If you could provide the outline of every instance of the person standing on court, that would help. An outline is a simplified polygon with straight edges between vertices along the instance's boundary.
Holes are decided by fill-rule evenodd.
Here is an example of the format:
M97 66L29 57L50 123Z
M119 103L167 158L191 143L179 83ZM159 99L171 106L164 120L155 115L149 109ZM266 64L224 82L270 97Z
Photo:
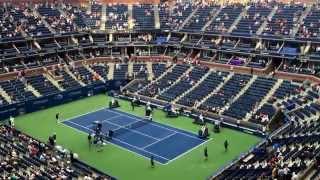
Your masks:
M208 150L206 146L204 149L204 154L205 160L208 160Z
M152 154L150 158L151 168L154 168L155 166L154 160L154 156Z
M228 146L229 144L227 140L226 139L224 143L225 153L228 149Z
M10 116L9 121L9 126L12 128L16 127L15 126L14 117Z
M56 123L60 123L59 122L60 113L56 113L55 117L56 119Z
M90 133L88 136L89 149L91 149L92 139L92 135Z
M135 107L133 106L135 106L136 98L134 97L131 102L131 107L133 112L134 110Z

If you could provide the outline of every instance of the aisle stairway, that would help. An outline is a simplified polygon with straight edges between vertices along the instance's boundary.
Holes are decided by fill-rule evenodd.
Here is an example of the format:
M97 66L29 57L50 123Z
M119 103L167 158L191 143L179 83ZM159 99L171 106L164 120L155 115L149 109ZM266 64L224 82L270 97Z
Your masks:
M54 79L50 74L46 73L44 73L43 75L50 83L51 81L51 85L52 84L61 91L64 91L64 89L59 83L59 82Z
M80 80L78 80L76 76L72 73L68 67L65 67L65 72L76 81L82 86L86 86L86 84Z
M187 23L194 15L198 10L200 6L197 6L196 9L194 9L192 13L186 18L180 27L179 30L182 30L183 28Z
M264 30L266 27L268 23L268 19L272 19L272 18L276 13L278 9L278 6L277 5L275 6L274 7L266 19L259 28L256 33L257 35L261 35Z
M114 68L115 64L113 63L108 63L109 70L108 73L107 78L108 76L108 80L113 80L114 70Z
M35 95L37 97L41 97L42 95L30 84L25 84L25 86L26 90L32 92L34 96Z
M249 121L252 116L260 109L261 109L262 106L267 103L267 102L272 96L280 86L282 84L283 80L281 79L277 79L277 82L275 84L270 90L266 96L264 96L264 97L256 108L255 108L249 113L247 115L243 120L245 121Z
M105 83L107 81L101 76L100 75L100 74L96 72L89 66L84 64L83 66L90 72L93 74L95 74L98 78L100 80Z
M147 70L148 74L148 80L151 81L154 77L154 76L152 68L152 62L147 62L146 65Z
M8 104L12 103L12 99L11 98L7 93L8 92L4 91L2 87L0 87L0 94L3 98L6 102L7 100L7 103L10 103Z
M160 29L160 19L159 12L159 8L158 4L155 4L154 7L154 19L155 23L154 21L155 27L155 29Z
M106 8L106 4L103 4L101 10L101 15L100 26L100 30L104 31L106 28L106 21L107 15Z

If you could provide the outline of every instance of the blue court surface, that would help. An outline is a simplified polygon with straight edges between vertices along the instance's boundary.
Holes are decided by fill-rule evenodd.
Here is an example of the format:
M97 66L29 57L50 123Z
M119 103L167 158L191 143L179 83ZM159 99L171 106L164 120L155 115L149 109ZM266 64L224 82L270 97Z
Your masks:
M183 155L205 142L205 140L198 138L195 134L179 129L158 123L153 121L151 122L139 117L113 109L102 109L64 121L63 124L79 130L86 133L93 133L94 121L102 121L102 130L105 134L109 130L113 130L114 132L113 138L109 142L148 158L153 156L156 161L162 164L166 164Z

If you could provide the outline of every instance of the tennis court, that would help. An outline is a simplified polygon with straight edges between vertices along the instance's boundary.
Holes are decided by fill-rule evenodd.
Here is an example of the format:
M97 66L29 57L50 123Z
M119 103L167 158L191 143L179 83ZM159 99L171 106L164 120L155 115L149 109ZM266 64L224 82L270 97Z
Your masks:
M151 122L136 116L113 109L108 109L104 108L99 110L78 116L62 122L66 125L86 133L93 133L94 121L102 121L102 130L105 134L110 130L114 130L114 136L109 142L130 151L138 154L147 158L153 156L156 161L162 164L166 164L182 156L205 142L205 140L200 139L194 134L186 131L162 124L153 121Z

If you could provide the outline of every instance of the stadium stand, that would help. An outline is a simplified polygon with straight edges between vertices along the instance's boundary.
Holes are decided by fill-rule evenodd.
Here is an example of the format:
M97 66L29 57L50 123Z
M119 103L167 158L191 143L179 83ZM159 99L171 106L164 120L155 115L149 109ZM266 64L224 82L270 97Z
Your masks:
M308 6L300 4L266 3L234 4L222 5L194 2L161 3L157 6L153 4L110 4L106 5L93 1L86 7L68 4L43 4L14 6L4 3L0 7L0 117L3 119L23 113L36 111L28 104L47 97L60 100L61 96L69 101L76 96L82 97L101 92L108 86L115 84L128 92L127 96L137 96L158 105L171 104L185 108L187 112L204 113L208 118L215 119L223 118L226 125L263 136L265 140L238 160L214 174L211 178L222 179L254 179L291 178L304 177L307 169L311 169L310 177L319 179L319 141L318 132L320 109L320 79L319 10L317 5ZM28 178L30 173L35 177L57 178L58 176L79 178L89 175L93 170L82 164L65 164L57 162L51 162L59 165L55 170L50 169L53 165L44 166L45 170L41 170L35 167L43 166L43 158L48 159L59 156L56 152L47 154L38 154L33 157L28 157L30 147L40 143L21 133L15 134L7 126L0 126L1 156L5 159L15 159L19 162L17 167L10 161L1 161L0 172L8 172L13 176ZM270 129L280 112L285 114L274 132ZM35 169L25 170L25 166L31 166ZM106 31L99 31L104 25ZM21 144L14 143L17 138ZM160 29L155 29L159 23ZM130 30L131 23L135 24ZM62 171L63 175L57 172Z
M86 179L90 178L99 179L112 179L111 177L103 175L102 173L92 168L88 167L80 161L76 159L74 155L71 157L69 152L60 152L47 145L36 140L18 131L7 126L1 125L0 128L0 156L2 160L0 166L1 178L8 179L8 178L25 179L54 179L58 178L71 179L76 178L74 179L82 178Z

